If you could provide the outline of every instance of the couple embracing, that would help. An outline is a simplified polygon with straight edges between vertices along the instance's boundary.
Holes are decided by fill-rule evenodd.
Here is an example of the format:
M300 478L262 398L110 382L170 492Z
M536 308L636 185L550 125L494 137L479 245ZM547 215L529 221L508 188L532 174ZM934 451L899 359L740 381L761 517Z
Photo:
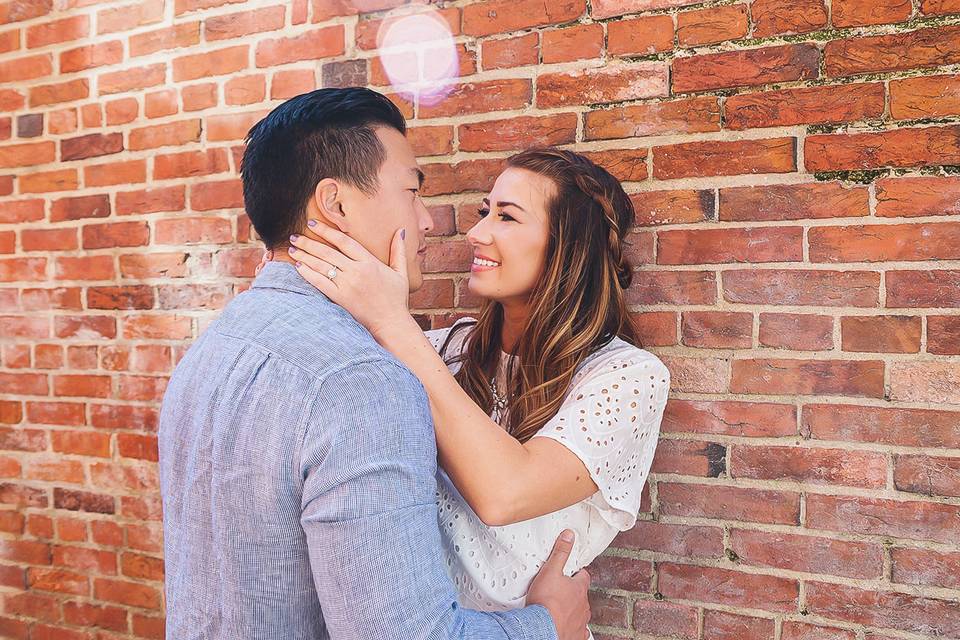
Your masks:
M468 290L485 301L476 317L461 318L448 329L423 332L408 312L408 294L422 286L421 261L432 219L420 196L423 179L400 112L387 98L366 88L316 90L284 102L251 129L242 165L245 209L269 251L250 289L235 298L186 353L173 374L162 406L159 437L166 568L167 637L175 640L424 639L588 639L587 565L621 532L635 524L669 389L669 370L640 345L624 300L633 273L624 250L634 211L618 180L580 154L551 148L532 149L508 158L466 238L474 254Z

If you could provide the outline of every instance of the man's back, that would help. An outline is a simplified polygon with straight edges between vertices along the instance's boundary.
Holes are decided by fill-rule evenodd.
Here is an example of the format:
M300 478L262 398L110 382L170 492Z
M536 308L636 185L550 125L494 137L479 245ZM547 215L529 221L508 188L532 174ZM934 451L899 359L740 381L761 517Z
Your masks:
M266 266L251 289L236 298L187 353L172 376L162 407L160 429L160 465L164 512L168 638L179 640L349 638L554 638L553 624L542 606L492 615L460 610L439 560L440 545L434 498L436 453L429 410L422 385L345 312L304 282L290 264L274 263Z

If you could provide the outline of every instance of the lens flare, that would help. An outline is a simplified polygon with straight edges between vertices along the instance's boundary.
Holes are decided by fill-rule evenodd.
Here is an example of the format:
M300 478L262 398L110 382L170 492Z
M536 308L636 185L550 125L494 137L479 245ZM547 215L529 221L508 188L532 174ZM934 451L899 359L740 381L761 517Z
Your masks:
M408 97L416 97L421 104L431 105L440 102L453 88L452 82L459 74L459 58L456 45L449 26L436 10L429 10L411 15L393 16L384 20L379 29L377 39L382 67L393 89Z

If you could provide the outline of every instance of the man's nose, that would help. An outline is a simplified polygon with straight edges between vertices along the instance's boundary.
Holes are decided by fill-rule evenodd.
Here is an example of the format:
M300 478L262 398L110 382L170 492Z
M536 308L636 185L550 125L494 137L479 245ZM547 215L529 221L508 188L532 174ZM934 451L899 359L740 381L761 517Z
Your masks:
M424 203L420 202L419 225L420 229L427 233L431 232L435 227L435 222L429 208Z

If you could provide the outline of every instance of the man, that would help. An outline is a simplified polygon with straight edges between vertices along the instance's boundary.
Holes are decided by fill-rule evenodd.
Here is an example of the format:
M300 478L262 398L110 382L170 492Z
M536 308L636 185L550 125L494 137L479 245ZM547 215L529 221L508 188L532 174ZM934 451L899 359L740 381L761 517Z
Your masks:
M344 311L300 277L284 251L290 235L305 232L307 218L323 216L386 262L395 230L404 228L411 288L422 285L417 249L434 223L418 195L423 178L405 134L405 120L384 96L364 88L317 90L286 101L250 130L242 168L245 208L258 234L281 261L268 263L249 290L236 298L190 349L173 373L162 407L160 425L160 465L164 512L167 595L167 638L178 640L421 639L585 639L588 577L561 574L572 542L561 540L530 589L527 608L501 613L483 613L461 609L441 561L435 490L436 451L429 405L421 383Z

